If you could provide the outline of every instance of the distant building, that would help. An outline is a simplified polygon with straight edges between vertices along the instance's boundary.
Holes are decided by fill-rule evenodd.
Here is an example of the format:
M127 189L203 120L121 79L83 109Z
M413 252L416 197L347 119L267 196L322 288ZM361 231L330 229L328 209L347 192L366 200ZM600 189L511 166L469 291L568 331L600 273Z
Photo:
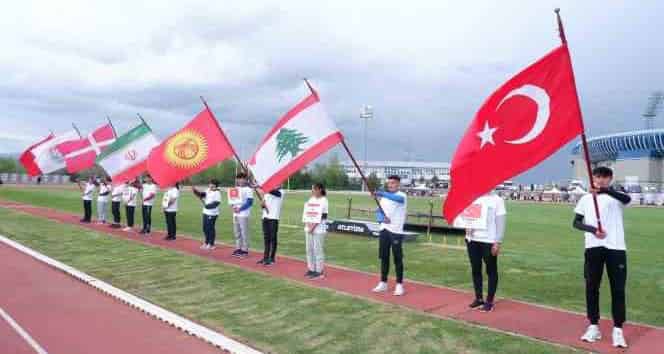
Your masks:
M649 130L634 131L588 138L589 151L593 167L598 166L606 166L612 168L614 172L614 181L629 191L634 193L664 191L664 129L647 129ZM583 156L583 151L579 142L572 150L573 177L580 180L587 180L588 175Z
M404 161L367 161L367 164L363 161L358 161L358 163L367 177L374 172L378 178L383 181L390 175L399 175L402 180L402 184L409 184L413 182L425 181L430 182L434 179L443 184L449 183L449 176L450 164L443 162L426 162ZM341 163L345 171L349 177L354 180L358 180L361 178L351 161L345 161Z

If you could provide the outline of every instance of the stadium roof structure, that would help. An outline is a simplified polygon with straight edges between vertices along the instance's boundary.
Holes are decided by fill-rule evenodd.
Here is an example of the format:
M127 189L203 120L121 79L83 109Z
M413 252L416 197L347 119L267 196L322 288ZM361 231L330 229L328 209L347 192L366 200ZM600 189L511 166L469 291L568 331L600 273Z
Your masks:
M367 166L376 167L391 167L414 168L449 168L451 163L441 162L431 162L409 161L374 161L368 160L366 163ZM344 161L340 164L348 166L352 166L352 161ZM358 160L358 164L361 166L365 166L365 162Z
M664 129L650 129L605 135L589 138L588 142L590 157L593 162L598 162L612 160L639 159L640 158L664 158ZM579 155L582 151L581 143L579 142L572 148L572 155Z

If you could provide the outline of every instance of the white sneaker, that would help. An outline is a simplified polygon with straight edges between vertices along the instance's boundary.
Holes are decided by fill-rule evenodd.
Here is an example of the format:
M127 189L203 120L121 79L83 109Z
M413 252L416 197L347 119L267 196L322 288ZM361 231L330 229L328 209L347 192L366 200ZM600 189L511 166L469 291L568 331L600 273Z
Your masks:
M621 328L614 327L613 330L612 335L613 345L614 347L627 348L627 344L624 337L623 332Z
M384 292L388 290L388 286L386 282L382 282L382 280L376 287L372 289L372 291L377 293L380 292Z
M204 244L200 246L200 249L208 249L209 245L208 247L208 244Z
M597 341L601 339L601 333L599 329L598 325L589 325L586 331L582 337L581 338L582 341L584 341L592 343Z
M404 288L402 284L397 283L393 294L395 296L401 296L405 294L405 292Z
M123 231L127 232L132 230L132 228L128 227L126 227L122 229Z

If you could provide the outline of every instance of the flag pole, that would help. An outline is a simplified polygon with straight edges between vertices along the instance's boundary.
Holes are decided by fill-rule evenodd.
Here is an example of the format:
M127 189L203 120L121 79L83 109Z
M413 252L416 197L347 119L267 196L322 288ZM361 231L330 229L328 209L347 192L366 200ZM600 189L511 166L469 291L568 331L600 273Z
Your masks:
M368 190L372 196L375 202L382 214L386 216L386 215L377 198L374 192L375 192L369 185L367 179L356 160L346 143L345 139L341 139L342 146L343 146L361 177Z
M144 119L139 112L138 114L137 112L137 116L144 125L148 126L148 125Z
M116 137L118 136L115 128L110 118L111 117L107 115L106 117L109 124L110 125L115 136Z
M258 192L258 188L256 186L256 182L253 176L248 169L244 164L237 153L235 149L231 146L232 151L235 158L238 163L241 167L245 174L252 180L254 185L252 188L257 193L258 197L263 205L263 196ZM212 111L209 107L206 101L203 96L199 96L206 109L211 115L214 120L218 123L217 119ZM267 207L263 207L266 209L267 211Z
M72 125L72 126L79 136L79 138L82 138L82 136L79 129L77 127L73 122Z
M582 115L580 101L575 80L574 71L571 69L571 77L577 101L579 105L579 110L581 125L581 131L582 129L581 137L584 154L584 158L589 179L589 185L591 190L596 189L592 177L592 172L591 163L583 117ZM560 14L560 8L555 8L554 11L556 15L560 39L563 45L567 46L567 40ZM592 194L597 223L599 232L603 230L600 218L599 208L596 193L593 192Z

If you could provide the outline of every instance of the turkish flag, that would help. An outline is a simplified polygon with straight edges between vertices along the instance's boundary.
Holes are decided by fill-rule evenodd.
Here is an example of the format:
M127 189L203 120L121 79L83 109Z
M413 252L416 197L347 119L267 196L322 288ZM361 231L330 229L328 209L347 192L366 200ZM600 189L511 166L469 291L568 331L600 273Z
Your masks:
M67 141L58 145L56 149L63 155L68 173L76 173L94 166L96 158L106 147L114 142L116 137L113 128L109 123L97 129L86 137L81 138L77 140Z
M534 63L505 83L487 99L476 114L474 119L464 135L454 155L451 165L451 188L443 208L444 216L449 223L478 197L490 191L500 183L531 168L554 153L567 143L583 132L583 125L569 52L566 45L562 45Z
M154 181L161 187L171 186L178 182L235 155L234 150L226 136L211 112L206 108L180 130L166 139L151 151L147 160L147 168Z

